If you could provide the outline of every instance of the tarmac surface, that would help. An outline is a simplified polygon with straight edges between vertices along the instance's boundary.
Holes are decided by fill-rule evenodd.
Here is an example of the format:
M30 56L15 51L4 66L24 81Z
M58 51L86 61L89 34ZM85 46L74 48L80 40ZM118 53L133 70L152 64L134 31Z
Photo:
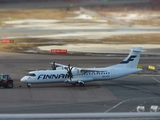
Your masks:
M32 85L31 88L27 88L26 84L20 82L20 80L27 72L38 69L51 69L50 63L54 61L58 63L65 64L70 64L77 67L100 67L107 66L119 63L123 60L125 56L121 55L116 56L98 56L68 55L44 55L28 54L10 53L0 52L0 69L1 73L9 73L14 81L14 88L10 89L0 88L0 93L1 97L0 102L0 114L7 113L71 113L106 112L151 112L160 111L160 77L156 74L149 75L145 74L134 74L124 77L109 81L92 82L86 83L84 87L77 86L73 86L69 84L62 83L44 84L40 84ZM40 35L47 35L61 33L65 33L66 31L62 29L56 30L41 30L36 28L32 30L33 29L22 28L6 28L0 27L0 38L11 37L28 37ZM30 3L23 4L0 4L0 10L12 9L31 8L45 8L62 7L66 7L71 6L72 3L60 3L55 5L52 3L38 3L34 4ZM148 65L154 65L160 68L160 63L159 61L160 57L143 55L140 60L140 64L146 67ZM120 31L139 32L156 33L160 31L160 28L146 29L132 29L120 29ZM118 31L114 29L102 29L96 30L86 29L85 32L99 32L108 31L109 33ZM82 6L91 4L85 2L77 5L73 4L75 6ZM106 4L120 4L117 2L106 2ZM67 32L71 32L76 31L70 28ZM80 30L78 29L76 32L84 31L84 29ZM148 0L142 0L142 2L148 2ZM105 4L104 3L94 3L97 4ZM159 109L151 109L157 107ZM144 120L150 120L149 118Z
M73 113L96 112L137 112L137 106L143 106L145 112L150 112L152 106L160 106L160 77L152 75L144 75L134 74L124 77L109 81L93 82L86 83L84 87L77 86L73 86L69 84L62 83L46 84L36 84L31 86L31 88L27 88L26 84L20 82L21 77L22 77L29 71L39 69L51 69L49 63L56 61L57 63L66 64L66 66L69 62L72 66L83 67L91 67L95 66L98 67L107 66L119 63L124 57L91 56L85 56L49 55L24 54L14 53L10 53L0 52L0 69L1 73L9 73L14 81L14 89L9 89L1 88L0 92L1 96L0 103L0 113ZM159 57L141 57L140 63L144 65L152 64L159 65Z

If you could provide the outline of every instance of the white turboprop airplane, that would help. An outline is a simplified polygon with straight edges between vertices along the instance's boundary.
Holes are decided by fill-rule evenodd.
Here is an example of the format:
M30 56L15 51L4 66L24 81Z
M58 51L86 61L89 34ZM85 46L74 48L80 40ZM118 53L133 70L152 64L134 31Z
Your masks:
M140 55L143 50L142 51L142 47L134 47L131 51L130 53L123 61L118 64L112 66L101 68L83 68L71 67L70 64L68 66L60 64L55 63L52 63L52 66L53 70L44 70L32 71L30 72L25 76L21 79L21 82L27 83L27 86L29 87L32 85L30 84L47 83L51 83L62 82L69 83L73 85L79 84L80 85L84 85L85 82L98 81L110 80L113 79L128 75L134 73L141 71L142 69L137 68L138 63L140 58Z

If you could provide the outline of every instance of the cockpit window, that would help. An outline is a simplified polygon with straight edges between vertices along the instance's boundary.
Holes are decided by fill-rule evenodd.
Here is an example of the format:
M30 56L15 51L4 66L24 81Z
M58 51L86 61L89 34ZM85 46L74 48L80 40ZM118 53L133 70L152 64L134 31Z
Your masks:
M25 76L33 76L31 77L37 76L33 73L29 73Z

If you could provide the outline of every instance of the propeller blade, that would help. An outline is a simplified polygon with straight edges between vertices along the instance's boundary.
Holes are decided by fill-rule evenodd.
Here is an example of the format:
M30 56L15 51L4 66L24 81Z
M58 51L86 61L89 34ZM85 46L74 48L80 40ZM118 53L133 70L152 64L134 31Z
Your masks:
M72 71L73 67L72 66L71 68L69 63L67 70L69 75L70 81L72 81L73 76Z
M52 66L52 70L56 70L57 65L56 67L55 62L53 62L51 68Z

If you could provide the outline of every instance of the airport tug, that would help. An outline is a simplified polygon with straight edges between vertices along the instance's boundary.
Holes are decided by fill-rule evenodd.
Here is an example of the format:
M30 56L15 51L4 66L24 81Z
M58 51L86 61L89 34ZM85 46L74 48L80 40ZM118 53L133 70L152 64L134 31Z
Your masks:
M3 86L1 87L8 88L13 88L13 81L10 76L11 75L5 74L0 74L0 87Z

